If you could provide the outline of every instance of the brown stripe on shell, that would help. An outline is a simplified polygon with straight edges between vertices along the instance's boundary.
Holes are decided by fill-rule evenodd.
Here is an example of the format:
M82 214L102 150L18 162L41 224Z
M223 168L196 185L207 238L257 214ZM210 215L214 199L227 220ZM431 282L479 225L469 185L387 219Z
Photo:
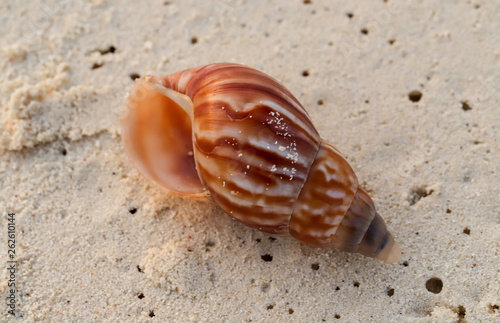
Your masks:
M341 155L338 154L332 146L326 143L322 143L314 162L312 165L306 181L297 200L290 222L290 234L297 239L311 245L321 247L331 247L335 240L335 234L345 214L349 208L352 200L358 187L357 179L352 169Z
M271 110L291 119L302 129L313 136L318 136L317 132L314 127L308 115L299 104L295 103L295 98L286 96L279 88L269 89L269 86L262 85L253 80L253 82L247 81L238 82L237 80L226 80L222 80L209 85L205 85L203 88L193 99L195 106L200 107L206 104L213 104L218 101L224 102L230 105L236 112L252 110L255 105L268 105Z
M221 208L234 218L247 225L272 233L282 234L286 233L288 220L294 200L293 194L301 185L296 181L284 181L272 173L263 173L262 168L252 167L247 169L244 162L222 157L217 154L211 154L203 163L198 163L198 170L202 176L204 184L209 190ZM197 159L204 156L197 155Z
M255 94L255 92L247 90L233 93L222 93L203 100L197 100L196 104L195 115L199 117L203 117L212 118L210 114L216 111L213 107L220 107L227 115L228 119L257 118L264 126L268 125L275 130L277 135L288 135L287 129L282 125L293 125L295 133L311 139L312 141L319 137L319 135L310 120L308 116L300 113L295 109L285 106L286 102L281 102L258 96L262 94Z
M238 142L238 147L234 143L235 156L239 155L240 146L255 149L264 159L275 160L287 159L291 161L282 167L296 168L296 169L305 167L304 172L308 169L311 163L311 155L315 154L319 143L319 137L313 137L301 129L297 129L294 121L280 115L279 117L267 106L259 105L248 111L234 111L233 107L222 102L215 102L211 104L205 104L196 108L194 126L195 142L204 153L208 153L224 141L231 141ZM277 117L280 124L276 125Z
M192 82L186 90L195 101L199 90L205 91L209 89L220 89L223 85L228 84L229 86L233 85L237 87L239 83L243 83L247 87L251 87L260 85L264 86L276 95L288 101L289 104L300 110L307 115L307 113L300 103L289 91L289 90L273 78L262 72L239 64L223 63L219 64L213 64L202 67L196 68L197 80L203 80L204 83Z

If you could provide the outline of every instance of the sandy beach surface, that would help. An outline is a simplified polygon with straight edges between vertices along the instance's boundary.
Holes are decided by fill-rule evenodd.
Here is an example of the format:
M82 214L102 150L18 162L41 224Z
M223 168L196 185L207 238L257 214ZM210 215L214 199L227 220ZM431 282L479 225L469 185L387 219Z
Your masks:
M2 2L0 17L0 187L1 232L0 259L5 268L0 276L2 301L0 321L13 322L500 322L500 18L500 1L334 1L320 0L266 1L230 0L114 1L22 0ZM321 136L341 150L372 197L404 254L400 262L393 265L359 255L309 247L291 238L267 235L234 221L213 202L203 203L169 195L139 173L122 147L119 119L134 78L148 74L162 75L213 62L236 62L259 69L281 81L304 104Z

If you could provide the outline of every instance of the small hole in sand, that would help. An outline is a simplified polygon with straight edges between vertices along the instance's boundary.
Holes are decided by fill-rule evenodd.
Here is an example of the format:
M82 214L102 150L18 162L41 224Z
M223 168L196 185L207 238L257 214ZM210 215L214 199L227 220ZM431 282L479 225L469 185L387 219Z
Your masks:
M288 311L289 314L293 314L294 312L294 311L291 307Z
M109 48L103 49L97 49L90 51L93 52L98 51L101 55L105 55L110 53L113 54L116 50L116 48L115 47L111 45L111 46L107 47Z
M463 111L467 111L472 110L472 108L468 103L467 101L461 101L461 103Z
M67 155L67 150L65 149L64 148L61 152L62 155L65 156Z
M139 299L143 299L145 297L143 293L140 293L138 296Z
M110 47L104 50L100 50L101 55L105 55L109 53L113 53L117 50L116 49L114 46L110 46Z
M355 281L353 284L353 286L359 288L360 284L359 282Z
M304 70L302 73L302 76L307 77L310 75L308 70Z
M138 272L142 272L142 270L138 264L137 267Z
M410 192L409 197L409 204L410 206L415 204L420 200L432 194L433 192L433 190L427 190L427 188L422 186L422 187L415 188Z
M324 101L321 99L317 101L317 104L320 105L320 106L324 104Z
M471 181L471 177L470 174L464 174L462 178L462 181L465 182L469 182Z
M207 247L211 247L215 246L215 242L211 241L207 241L209 242L206 242L205 246Z
M435 293L433 294L438 294L442 291L443 285L442 279L435 277L428 279L425 285L426 289L430 292Z
M404 267L408 267L409 265L408 261L404 261L403 264Z
M269 310L273 309L274 307L274 305L268 305L267 308Z
M342 317L340 315L336 314L334 316L335 319L339 319Z
M464 319L466 315L466 310L464 306L460 305L458 307L458 314L457 312L459 319Z
M97 69L103 66L105 64L103 63L94 63L91 68L92 70Z
M313 263L311 266L311 268L315 271L319 270L320 266L319 267L319 263Z
M499 311L500 310L500 306L495 304L490 304L488 305L489 311L489 313L495 313Z
M447 208L446 213L448 214L452 213L451 209Z
M369 31L368 29L364 28L360 30L361 33L365 35L368 35Z
M349 12L346 14L349 19L352 19L354 15L353 13Z
M155 317L154 311L152 310L150 311L148 316L151 317Z
M306 4L310 4L313 2L310 0L304 0L303 3Z
M191 44L193 44L193 45L197 43L198 42L198 38L196 37L192 37L191 40Z
M133 81L141 77L140 76L138 73L132 73L130 74L129 75L129 76Z
M389 288L387 291L387 295L390 297L392 297L394 294L394 290L393 288Z
M391 46L392 45L394 44L396 40L394 39L389 39L388 42Z
M259 239L258 237L255 241L258 243L262 242L261 241L260 237Z
M338 286L334 289L337 291L341 290L340 289L340 287Z
M129 209L129 213L134 214L137 212L137 208L134 207L134 208Z
M261 259L266 262L271 262L273 260L273 256L269 254L263 254L265 255L261 255Z
M412 90L408 95L410 101L415 102L419 102L422 97L422 93L421 92L417 90Z
M274 237L269 237L269 240L272 242L276 241L276 238Z
M463 229L463 233L467 235L470 235L471 230L470 229L466 227L466 228Z

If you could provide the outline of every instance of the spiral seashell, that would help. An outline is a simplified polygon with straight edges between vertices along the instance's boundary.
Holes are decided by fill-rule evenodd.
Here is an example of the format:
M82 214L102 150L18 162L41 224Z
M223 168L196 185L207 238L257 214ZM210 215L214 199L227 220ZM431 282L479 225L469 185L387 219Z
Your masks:
M401 256L400 250L365 190L359 186L357 178L352 169L336 148L321 139L303 106L283 85L264 73L238 64L218 63L190 69L163 77L146 76L137 80L128 101L128 105L122 120L122 135L124 145L142 173L173 194L204 201L210 195L227 214L240 222L264 232L279 235L289 235L311 246L334 248L345 251L358 253L390 262L398 261Z

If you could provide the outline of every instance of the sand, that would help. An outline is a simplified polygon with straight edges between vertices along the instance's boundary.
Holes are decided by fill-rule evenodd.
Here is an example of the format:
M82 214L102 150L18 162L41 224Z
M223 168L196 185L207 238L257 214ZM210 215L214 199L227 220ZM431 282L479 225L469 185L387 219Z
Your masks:
M0 13L0 156L1 241L7 242L9 213L15 213L15 316L9 314L7 304L2 306L1 321L52 322L329 322L500 322L500 46L500 4L495 1L360 1L346 3L342 1L155 1L141 2L96 0L84 2L34 0L7 2ZM403 251L403 259L394 265L354 254L308 247L288 237L275 237L250 229L226 216L213 202L204 203L171 196L139 174L121 146L119 120L135 75L162 75L213 62L239 62L266 72L284 83L305 106L322 137L336 145L348 159ZM10 273L4 269L0 283L1 295L10 296ZM9 264L7 243L1 243L0 254L6 268Z

